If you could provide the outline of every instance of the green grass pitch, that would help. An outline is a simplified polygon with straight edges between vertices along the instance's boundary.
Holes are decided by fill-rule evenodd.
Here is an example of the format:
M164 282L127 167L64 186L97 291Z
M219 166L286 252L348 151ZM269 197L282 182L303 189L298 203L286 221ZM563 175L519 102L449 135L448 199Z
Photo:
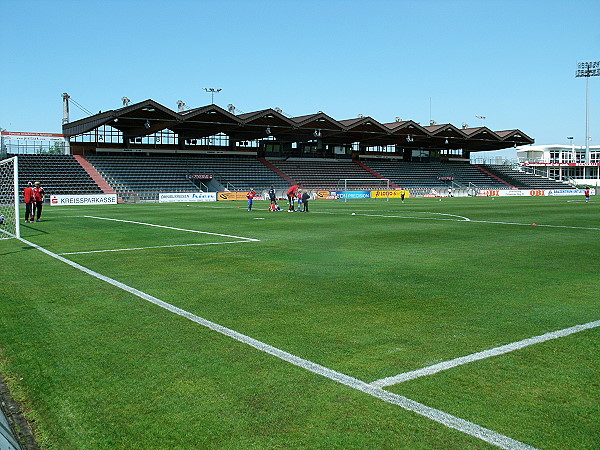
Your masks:
M600 319L600 204L577 197L529 198L471 198L352 201L312 201L310 213L266 212L267 202L257 202L250 213L243 202L47 207L41 223L21 224L22 238L82 267L214 323L360 382L367 383ZM487 441L291 363L160 307L18 240L0 240L0 369L33 426L40 446L51 449L334 448L480 449L493 447ZM392 396L406 398L533 447L545 449L594 449L600 447L599 327L593 328L383 388Z

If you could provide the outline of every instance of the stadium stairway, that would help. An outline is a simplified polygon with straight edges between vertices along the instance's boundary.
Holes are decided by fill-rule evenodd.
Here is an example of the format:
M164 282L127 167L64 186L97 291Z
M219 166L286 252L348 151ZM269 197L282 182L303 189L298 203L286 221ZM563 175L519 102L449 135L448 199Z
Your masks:
M90 176L102 191L105 194L116 194L116 192L108 183L103 177L95 168L92 164L87 161L84 156L80 155L74 155L74 157L79 163L82 167ZM125 203L120 196L117 196L117 203Z
M478 165L474 164L472 164L472 166L480 170L489 176L496 179L501 182L505 184L512 189L516 189L516 187L511 184L507 181L501 178L495 174L490 172L484 168Z
M288 182L293 185L297 182L289 176L274 165L264 158L259 158L257 159L261 162L271 170L276 173L282 178L286 180Z

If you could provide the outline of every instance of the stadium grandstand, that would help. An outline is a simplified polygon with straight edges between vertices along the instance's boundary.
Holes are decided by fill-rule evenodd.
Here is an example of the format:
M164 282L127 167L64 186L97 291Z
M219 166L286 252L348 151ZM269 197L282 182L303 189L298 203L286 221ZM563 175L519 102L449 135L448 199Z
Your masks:
M49 194L117 193L124 201L155 201L161 192L202 192L266 190L272 185L281 192L291 184L302 184L307 190L338 189L341 179L362 179L367 189L370 180L389 180L390 189L408 189L414 196L450 188L467 192L480 189L532 189L569 187L563 182L552 182L540 176L518 177L502 168L469 164L471 153L533 144L534 140L518 129L494 131L484 126L471 128L464 124L461 129L451 124L437 124L433 121L425 127L414 121L397 118L394 122L383 123L366 116L343 120L337 120L321 112L291 118L278 108L239 114L232 104L226 110L214 104L192 109L180 108L174 111L150 99L133 104L123 97L123 107L103 112L75 121L69 121L69 95L63 94L65 115L61 135L52 135L57 141L52 149L65 154L57 155L23 153L11 141L18 133L3 132L2 150L8 155L17 154L21 157L20 185L32 180L42 180Z

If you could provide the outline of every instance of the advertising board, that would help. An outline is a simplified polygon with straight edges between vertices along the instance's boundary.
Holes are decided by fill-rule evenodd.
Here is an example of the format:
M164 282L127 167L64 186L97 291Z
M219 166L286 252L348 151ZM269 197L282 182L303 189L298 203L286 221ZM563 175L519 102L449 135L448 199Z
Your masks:
M215 192L190 192L186 193L159 193L159 203L176 202L211 202L217 200Z
M485 190L485 189L478 192L477 196L499 197L516 196L567 196L584 195L585 190L581 189L558 189L548 190L540 189L502 190ZM590 189L590 193L594 196L594 189Z
M249 193L246 191L220 191L217 195L217 201L232 201L247 200L246 194ZM254 200L260 201L265 199L262 195L255 195Z
M53 206L82 205L92 205L113 204L117 204L117 194L92 194L88 195L50 195L50 205Z
M377 190L375 191L371 191L371 198L401 198L402 194L402 192L404 192L405 198L409 198L411 193L407 190L388 190L390 191L382 190Z
M329 195L334 196L339 199L356 199L371 198L371 191L331 191Z

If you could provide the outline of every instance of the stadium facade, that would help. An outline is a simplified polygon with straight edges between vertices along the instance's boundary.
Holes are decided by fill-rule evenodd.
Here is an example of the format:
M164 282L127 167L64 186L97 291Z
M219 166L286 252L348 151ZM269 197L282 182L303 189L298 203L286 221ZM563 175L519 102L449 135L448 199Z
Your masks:
M370 117L363 116L345 120L337 120L322 112L290 118L279 109L268 109L236 115L234 107L226 110L214 104L188 110L173 111L153 100L149 99L135 104L126 104L121 108L103 112L75 121L64 120L62 129L66 144L65 153L85 155L91 154L156 153L217 153L255 155L259 157L280 157L351 158L386 157L408 161L443 160L468 161L471 152L495 150L532 144L534 140L518 129L494 131L486 127L459 128L451 124L431 124L425 127L414 121L397 119L390 123L381 123Z
M595 186L600 186L600 146L589 146L591 147L568 145L532 145L530 146L518 147L516 152L518 164L528 171L549 178L569 182L573 184L585 184Z

